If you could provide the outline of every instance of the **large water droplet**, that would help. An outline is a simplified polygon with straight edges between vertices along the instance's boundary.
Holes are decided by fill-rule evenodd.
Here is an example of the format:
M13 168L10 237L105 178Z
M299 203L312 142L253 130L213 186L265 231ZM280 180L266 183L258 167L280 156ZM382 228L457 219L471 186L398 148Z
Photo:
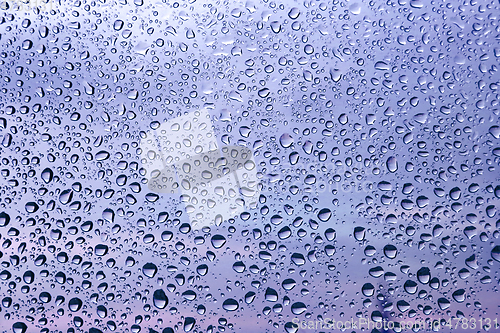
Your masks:
M223 308L227 311L234 311L238 310L239 306L238 302L234 299L231 298L227 299L223 302Z
M212 246L217 249L221 248L226 243L226 239L224 236L220 235L214 235L211 240Z
M83 304L82 300L80 298L74 297L69 301L68 306L69 310L73 312L76 312L80 310Z
M364 240L365 236L365 228L363 227L355 227L354 230L353 234L355 239L358 241L360 241Z
M162 289L157 289L153 294L153 305L159 309L163 309L168 305L168 301L169 301L165 293Z
M25 323L21 322L17 322L13 324L12 328L14 333L26 333L28 327Z
M288 148L293 144L294 140L288 133L285 133L281 135L280 139L280 143L283 148Z
M395 173L398 169L398 163L396 157L392 156L388 158L386 163L387 167L387 168L390 172Z
M495 260L499 262L500 262L500 245L496 245L491 251L491 257Z
M148 277L151 278L153 278L156 274L158 271L158 269L156 265L152 263L147 263L143 266L142 270L143 274Z

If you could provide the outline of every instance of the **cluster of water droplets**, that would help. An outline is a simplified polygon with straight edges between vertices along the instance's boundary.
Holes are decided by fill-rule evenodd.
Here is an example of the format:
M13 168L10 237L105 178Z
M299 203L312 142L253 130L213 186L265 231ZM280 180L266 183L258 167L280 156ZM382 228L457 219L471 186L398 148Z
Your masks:
M226 1L145 2L141 0L50 2L37 7L7 0L0 5L0 329L15 332L213 332L234 331L299 332L292 319L322 321L326 318L368 318L374 321L433 320L498 317L498 285L500 278L500 221L497 212L500 201L500 134L498 80L500 7L497 2L387 1ZM207 110L218 146L240 146L253 153L253 160L234 165L249 186L227 194L222 187L212 189L221 203L206 198L214 172L202 169L200 178L190 177L191 165L180 164L186 180L164 179L173 190L184 186L190 196L154 191L146 166L150 159L171 165L167 155L211 138L186 136L170 144L164 158L140 145L165 124L200 109ZM213 225L194 228L191 219L202 206L217 212L229 196L238 207L230 218L217 217ZM170 133L149 142L161 148ZM210 166L225 174L225 163ZM259 183L248 180L251 169Z

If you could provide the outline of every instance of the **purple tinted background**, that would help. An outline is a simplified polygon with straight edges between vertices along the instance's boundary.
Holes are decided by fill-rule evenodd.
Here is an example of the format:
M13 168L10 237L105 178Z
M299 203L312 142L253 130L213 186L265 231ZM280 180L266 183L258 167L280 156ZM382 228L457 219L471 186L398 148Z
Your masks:
M136 2L53 2L51 12L16 11L13 4L2 12L1 35L0 155L2 166L0 210L10 217L10 223L0 228L2 248L0 328L7 333L24 323L29 331L109 330L115 322L117 332L171 329L182 331L187 316L197 319L192 331L212 331L281 332L294 317L301 320L379 318L377 311L397 322L414 313L418 319L498 318L499 244L498 218L500 134L498 112L498 2L349 1L261 2ZM262 186L260 206L215 228L181 233L181 224L189 222L178 197L150 194L147 188L147 177L141 172L140 143L142 134L178 115L208 107L220 145L240 145L253 149ZM417 272L424 266L441 282L436 290L417 280ZM164 309L154 307L153 292L162 288L170 301ZM383 277L368 271L377 266L396 275L392 282ZM145 277L142 266L152 262L159 268L154 278ZM238 311L227 311L222 304L230 297L240 303ZM227 242L218 250L210 243L213 235L222 235ZM72 313L68 303L74 297L82 300L82 308ZM382 251L387 244L398 248L393 260ZM409 280L417 283L418 291L412 295L403 286ZM376 287L373 297L361 293L366 282ZM96 255L96 245L107 245L110 251L104 256ZM77 255L93 266L86 269L72 261ZM297 286L288 292L281 285L287 279L293 279ZM363 240L354 238L355 227L366 228ZM336 230L336 240L329 241L324 233L329 228ZM324 223L317 215L325 208L332 214ZM239 274L232 266L241 260L247 269ZM28 284L22 275L31 269L35 280ZM59 271L75 282L56 282ZM457 301L452 294L464 289L465 301ZM411 308L402 312L396 302L405 300ZM248 291L257 294L252 303L244 302ZM53 298L44 304L39 294L45 291ZM291 237L279 237L285 226L291 229ZM297 265L294 254L304 255L304 265ZM208 275L200 275L197 267L208 265ZM161 238L164 230L174 233L170 241ZM106 318L99 317L98 305L106 307ZM74 317L81 317L84 326L75 328ZM195 291L196 300L188 300L185 291ZM48 260L38 267L35 262L43 254ZM182 286L174 278L181 273L186 280ZM276 302L269 295L269 287L278 293ZM377 252L370 257L366 246L373 246ZM65 296L63 304L56 304L57 295ZM206 306L206 314L196 312L200 305ZM294 139L292 145L285 144L287 134ZM60 253L65 252L70 260L65 263ZM40 208L31 213L34 201ZM206 241L197 245L198 235ZM96 278L100 270L106 278ZM146 235L155 236L149 244Z

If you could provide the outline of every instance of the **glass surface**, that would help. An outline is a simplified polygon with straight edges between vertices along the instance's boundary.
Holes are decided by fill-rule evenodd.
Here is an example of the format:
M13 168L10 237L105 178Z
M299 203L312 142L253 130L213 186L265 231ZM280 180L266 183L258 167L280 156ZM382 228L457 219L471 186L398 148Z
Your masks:
M187 332L418 332L493 332L499 330L500 237L500 113L499 108L500 8L499 1L350 0L317 1L99 0L95 1L1 0L0 29L0 332L139 332L156 333Z

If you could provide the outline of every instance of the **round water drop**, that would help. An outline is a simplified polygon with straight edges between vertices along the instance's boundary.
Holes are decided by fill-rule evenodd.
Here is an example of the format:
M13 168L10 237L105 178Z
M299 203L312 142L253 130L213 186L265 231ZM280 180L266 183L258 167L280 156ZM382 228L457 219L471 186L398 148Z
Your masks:
M298 266L304 265L306 261L303 255L299 253L294 253L291 257L292 262Z
M113 210L109 208L108 208L104 210L102 215L103 219L107 221L108 222L113 223L114 221L115 214Z
M296 324L292 322L287 322L284 326L286 333L297 333L299 329L299 325Z
M217 249L223 247L226 242L226 240L224 236L220 235L214 235L211 240L212 246Z
M283 217L278 215L275 215L271 217L271 223L275 224L273 225L278 225L282 223L283 219Z
M378 188L382 191L391 191L392 189L392 184L386 181L383 181L378 183Z
M417 284L413 281L411 280L407 280L404 285L404 288L406 292L410 294L414 294L417 292L418 288Z
M285 133L281 135L280 139L280 143L283 148L287 148L291 146L293 144L294 140L288 133Z
M423 208L429 205L430 201L427 197L423 196L419 196L416 201L417 205L419 208Z
M278 299L278 293L273 289L268 287L266 290L265 295L265 300L271 302L276 302Z
M417 278L419 282L425 284L429 283L429 282L431 278L430 271L428 267L421 267L417 272Z
M53 177L53 172L50 168L46 168L42 171L41 176L42 180L47 184L52 181Z
M496 126L492 126L489 128L489 132L494 138L499 139L500 137L500 126L498 126L494 125Z
M387 258L392 259L396 258L396 257L398 253L398 249L393 245L389 244L389 245L384 246L384 253Z
M398 310L402 312L406 312L410 307L410 304L407 302L403 300L401 300L397 302L397 306Z
M95 157L97 161L102 161L108 159L110 157L110 153L106 151L99 151L96 155Z
M199 275L204 276L208 273L208 266L205 264L201 264L203 265L199 265L196 270Z
M317 216L319 217L317 218L323 222L327 222L330 218L332 214L330 209L326 208L322 208L324 209L321 209Z
M69 310L73 312L76 312L80 310L83 304L83 303L79 298L75 297L70 300L68 304Z
M380 70L389 70L390 68L388 64L382 61L380 61L375 64L375 69Z
M58 272L54 277L57 283L58 282L60 284L64 284L66 281L66 275L62 272Z
M500 245L496 245L491 251L491 257L495 260L499 262L500 262Z
M121 20L116 20L113 25L114 30L118 31L122 29L124 25L124 22Z
M25 208L28 213L34 213L39 210L39 205L37 203L33 202L28 202L27 204L26 202Z
M370 245L369 245L365 248L364 252L366 256L373 256L376 252L376 248Z
M464 228L464 233L467 237L468 239L472 239L473 237L477 235L477 231L476 227L472 226L466 226L468 227Z
M106 307L102 306L104 305L99 305L97 308L97 315L101 318L106 318L107 316L107 312L108 314Z
M283 289L287 290L288 291L292 290L296 285L296 281L290 278L283 280L282 285Z
M365 236L365 228L363 227L355 227L354 230L353 234L355 239L358 241L360 241L364 240Z
M461 189L458 187L454 187L454 188L450 190L449 194L451 199L455 200L455 201L460 199L461 195Z
M10 222L10 215L4 212L1 212L0 215L0 227L4 227L8 225Z
M26 333L26 332L28 328L26 324L22 322L17 322L13 324L12 329L14 333Z
M464 289L460 289L456 291L452 294L453 299L457 302L460 303L464 302L466 297L465 296L465 291Z
M304 178L304 183L308 185L312 185L316 183L316 177L313 175L307 175L305 179Z
M188 290L182 293L182 297L183 297L187 300L191 301L195 300L197 296L195 292L191 290Z
M52 297L50 293L46 292L42 292L41 294L40 292L39 298L42 303L49 303L51 301Z
M432 288L437 290L439 288L440 284L440 282L438 278L435 277L433 278L429 281L429 286Z
M229 298L230 299L226 299L223 303L223 309L225 309L227 311L235 311L239 308L239 304L238 303L235 299Z
M288 14L289 18L293 19L294 20L298 18L300 14L300 10L296 7L295 7L291 8L291 9Z
M284 226L278 233L278 237L283 240L289 238L292 234L292 233L291 229L287 226Z
M370 276L377 278L382 276L384 273L384 271L382 267L380 266L376 266L378 267L374 267L370 269L369 268L369 272Z
M388 170L392 173L396 172L398 169L398 165L396 157L392 156L388 158L386 164Z
M329 228L325 230L325 236L328 241L333 241L336 237L336 231L334 229L330 228Z
M349 6L349 11L354 15L359 15L361 12L361 5L358 3L354 3Z
M29 270L23 274L23 279L25 283L29 284L33 283L34 279L35 279L35 275L33 271Z
M373 284L369 283L365 283L362 287L362 292L365 297L370 297L374 295L375 288L374 288Z
M6 297L2 299L2 303L1 303L4 308L9 308L12 304L12 298L10 297Z
M207 170L203 170L205 171L202 171L202 175L203 179L208 179L206 180L212 179L213 175L210 171Z
M103 256L107 254L108 252L108 246L103 244L99 244L95 246L95 254L98 256Z
M449 308L450 306L450 302L445 298L439 298L438 300L438 304L439 308L443 311Z
M61 193L59 197L59 202L60 200L61 204L65 205L72 201L73 195L73 191L69 189L62 192Z
M250 304L253 302L256 296L256 293L252 291L251 291L245 294L245 303Z
M196 320L194 318L190 317L186 317L184 321L183 330L186 332L190 332L193 328L196 322Z
M151 263L147 263L143 266L142 270L143 274L148 277L151 278L152 278L157 274L158 270L157 266L155 264Z
M153 305L159 309L164 309L168 304L168 299L165 293L162 289L157 289L153 294Z
M161 235L162 240L164 241L168 241L172 239L173 235L174 234L170 231L164 231Z
M307 309L306 305L304 303L300 302L295 302L297 303L292 304L291 310L293 314L298 315L299 315L306 311Z
M238 261L233 264L233 270L237 272L238 273L243 273L245 271L246 267L245 265L242 261Z

